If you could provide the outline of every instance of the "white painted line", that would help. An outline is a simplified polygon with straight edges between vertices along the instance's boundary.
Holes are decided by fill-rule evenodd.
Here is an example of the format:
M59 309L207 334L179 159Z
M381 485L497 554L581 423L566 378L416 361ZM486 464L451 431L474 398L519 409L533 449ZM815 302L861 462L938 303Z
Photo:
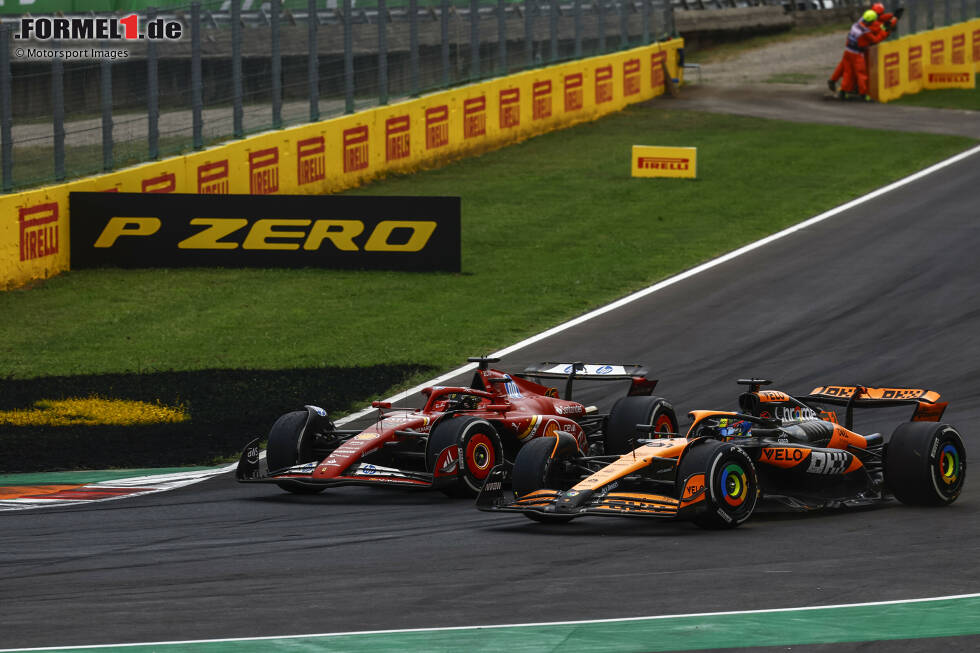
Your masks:
M587 313L489 355L489 357L502 357L622 307L743 255L865 203L945 168L980 152L980 145L856 199L709 261ZM458 375L476 368L476 364L470 363L384 400L394 403L410 396L431 385L437 385ZM337 425L342 424L367 416L374 408L366 408L336 421Z
M980 593L910 599L819 606L678 614L639 617L584 620L447 627L336 632L311 634L189 640L118 644L67 646L35 648L0 649L0 653L22 653L28 651L78 650L146 646L182 645L264 641L294 639L417 633L432 633L471 630L495 630L511 628L521 628L575 626L597 624L729 616L769 614L792 612L805 612L899 605L920 604L933 602L980 598Z

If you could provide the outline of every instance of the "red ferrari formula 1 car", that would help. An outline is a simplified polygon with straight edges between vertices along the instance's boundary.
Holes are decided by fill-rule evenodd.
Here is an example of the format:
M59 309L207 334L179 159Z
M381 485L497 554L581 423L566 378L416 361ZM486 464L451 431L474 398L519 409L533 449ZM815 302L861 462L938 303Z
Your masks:
M638 440L636 449L619 456L583 456L562 432L537 439L519 452L511 470L502 464L492 471L476 503L481 510L519 512L536 521L562 522L586 515L635 516L688 519L705 528L732 528L748 520L761 498L773 506L803 511L836 506L858 506L880 502L892 496L904 503L941 506L953 503L960 493L966 474L966 450L957 429L939 421L946 407L937 393L919 389L821 386L802 398L760 388L769 381L753 379L738 381L751 387L739 399L740 412L698 410L689 414L694 420L685 436ZM899 425L887 438L878 433L862 435L852 430L854 409L915 405L912 421ZM843 424L839 422L834 406L845 408ZM509 476L514 498L504 491Z
M516 455L528 442L561 434L579 455L623 453L629 449L638 423L646 424L652 431L667 433L676 431L676 418L671 404L651 394L657 382L646 378L646 370L637 365L598 365L545 363L529 368L523 374L510 374L489 367L498 359L470 358L478 364L470 387L430 387L423 390L427 402L420 408L397 408L376 401L377 422L362 430L337 430L324 409L313 406L283 415L274 423L268 436L265 471L260 465L259 438L249 442L241 456L235 477L241 482L271 482L292 493L313 493L332 486L359 484L425 488L436 487L453 496L475 496L493 467ZM571 399L574 381L582 379L629 381L628 393L614 404L609 414L600 415L593 409ZM529 378L565 380L564 398L559 398L556 389L537 383Z

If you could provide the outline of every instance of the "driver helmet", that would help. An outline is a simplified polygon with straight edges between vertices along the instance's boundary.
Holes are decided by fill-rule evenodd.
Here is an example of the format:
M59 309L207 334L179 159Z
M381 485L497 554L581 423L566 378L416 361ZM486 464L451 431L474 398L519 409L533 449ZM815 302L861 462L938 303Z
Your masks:
M870 9L863 13L862 21L868 24L874 23L878 17L878 13Z
M731 418L721 418L718 424L718 435L727 440L736 437L746 437L750 434L752 425L750 421Z

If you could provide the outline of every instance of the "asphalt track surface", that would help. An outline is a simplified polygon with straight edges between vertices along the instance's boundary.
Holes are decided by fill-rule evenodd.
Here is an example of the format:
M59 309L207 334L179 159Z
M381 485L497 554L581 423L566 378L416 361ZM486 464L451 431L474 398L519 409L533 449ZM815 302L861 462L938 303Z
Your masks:
M803 515L760 515L733 532L706 532L683 522L586 518L567 525L537 525L518 515L487 514L441 495L344 487L314 496L291 496L272 486L241 486L226 475L172 492L82 507L0 514L0 645L12 648L261 636L407 628L526 623L859 603L976 593L980 585L980 483L971 477L959 501L945 509L910 508L894 503L872 509ZM694 408L734 408L738 376L772 377L779 389L800 393L825 383L904 385L938 390L950 404L944 420L959 426L971 454L980 453L980 385L977 381L980 356L980 226L977 196L980 153L950 167L509 355L499 366L512 369L543 360L646 363L681 415ZM853 650L976 650L980 637L854 644ZM617 395L606 388L584 388L580 398L607 409ZM864 428L890 429L899 417L889 414ZM843 650L841 645L792 647L804 651Z

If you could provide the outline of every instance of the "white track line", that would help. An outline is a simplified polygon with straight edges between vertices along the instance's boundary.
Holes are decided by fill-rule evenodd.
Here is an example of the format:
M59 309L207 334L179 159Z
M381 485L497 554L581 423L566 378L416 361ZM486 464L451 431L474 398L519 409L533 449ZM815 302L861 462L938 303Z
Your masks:
M416 633L428 633L471 630L493 630L513 628L553 627L611 623L618 623L711 617L734 616L845 609L911 604L918 604L942 601L978 598L980 593L966 594L912 599L802 607L695 613L622 618L489 625L359 631L238 638L207 639L137 643L34 648L0 649L0 653L20 653L30 651L75 650L120 648L127 647L226 643L233 642L248 642L293 639Z
M489 355L489 357L502 357L600 316L620 308L647 296L806 228L814 225L945 168L980 152L980 145L842 205L697 266L573 319ZM406 398L429 386L439 384L458 375L476 368L476 364L470 363L383 400L392 403ZM335 421L341 425L365 416L374 408L366 408Z

